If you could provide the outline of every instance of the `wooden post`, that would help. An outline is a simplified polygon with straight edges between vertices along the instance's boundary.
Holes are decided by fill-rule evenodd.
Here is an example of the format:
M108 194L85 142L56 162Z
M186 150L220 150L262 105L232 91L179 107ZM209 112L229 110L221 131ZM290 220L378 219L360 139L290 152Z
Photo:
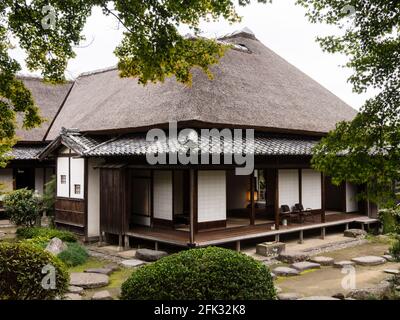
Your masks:
M118 239L119 239L118 246L118 251L123 251L123 238L122 234L119 234Z
M297 243L302 244L304 243L303 237L305 235L303 234L303 230L300 230L299 237L299 242Z
M130 248L130 240L128 235L125 235L124 238L124 248L125 250L129 250Z
M345 230L349 230L349 223L346 223L345 228Z
M155 243L155 251L158 251L159 247L159 245L157 241Z
M323 239L324 241L326 234L326 229L327 228L323 227L321 229L321 239Z
M280 236L281 235L277 234L275 236L275 242L280 242Z
M240 241L236 241L236 251L239 252L241 251L241 245Z
M250 223L251 225L255 225L255 206L254 195L255 191L254 180L254 174L253 172L250 176L250 202L251 206L250 217Z
M275 222L275 229L278 230L279 230L280 226L280 218L279 199L279 173L278 169L275 169L275 195L274 204Z
M325 201L326 203L325 196L325 177L324 173L321 173L321 211L321 223L325 223L326 221L326 215L325 210L326 212L326 206Z
M197 200L197 182L195 178L195 173L194 169L190 169L190 235L189 244L194 246L195 242L195 225L197 218L196 220Z

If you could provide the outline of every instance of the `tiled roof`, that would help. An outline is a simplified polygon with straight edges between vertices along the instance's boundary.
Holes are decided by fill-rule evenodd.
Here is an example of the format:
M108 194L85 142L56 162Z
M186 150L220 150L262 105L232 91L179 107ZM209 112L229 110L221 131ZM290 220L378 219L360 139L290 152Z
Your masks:
M168 141L168 140L153 142L146 141L145 136L132 135L119 138L102 144L82 154L86 156L121 156L144 155L148 153L162 153L175 152L186 153L190 149L200 151L203 153L217 154L226 153L240 153L245 152L248 154L254 153L256 155L299 155L303 156L312 155L312 149L319 141L310 139L288 138L261 136L257 136L253 142L243 140L243 144L238 140L226 140L226 144L221 140L200 140L200 144L192 140L181 142L175 139Z
M38 159L38 154L44 150L46 146L42 145L26 145L28 146L21 145L17 145L13 147L13 148L9 155L9 156L13 157L12 160L34 160Z

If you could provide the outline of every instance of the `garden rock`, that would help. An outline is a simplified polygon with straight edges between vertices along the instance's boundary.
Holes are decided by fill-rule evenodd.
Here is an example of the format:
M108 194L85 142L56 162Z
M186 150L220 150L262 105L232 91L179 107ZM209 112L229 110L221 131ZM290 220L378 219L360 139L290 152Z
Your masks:
M283 290L279 287L277 286L275 286L275 290L277 294L282 293Z
M281 293L279 294L278 295L278 299L281 300L297 300L302 298L302 295L301 295L297 293Z
M273 272L271 272L271 276L273 280L276 279L277 275L276 277L276 273L275 275Z
M368 234L367 233L365 230L359 229L351 229L344 231L344 237L357 238L364 237Z
M128 268L132 268L141 266L145 264L145 262L137 259L132 259L128 260L124 260L119 263L124 267Z
M386 254L381 257L383 258L389 262L393 262L395 260L392 255Z
M350 291L347 295L346 298L352 298L358 300L365 300L373 298L383 298L390 294L391 289L391 285L390 282L383 280L378 286L370 288L358 289Z
M301 252L296 252L292 251L294 252L283 252L278 256L278 260L290 264L294 263L308 260L310 257L307 253Z
M120 270L120 267L118 265L114 264L106 264L108 265L104 266L105 269L109 269L113 271L111 272L114 272Z
M359 265L366 266L373 266L380 265L386 263L386 259L376 256L363 256L361 257L357 257L352 259L352 261Z
M336 268L342 268L350 266L354 266L355 264L356 263L351 261L345 260L341 261L335 262L333 266Z
M73 286L69 286L68 289L68 293L79 294L83 293L84 289L81 287Z
M87 269L83 272L88 273L95 273L107 275L110 275L113 271L112 269L104 268L90 268L92 269Z
M138 249L136 252L135 256L137 259L149 262L153 262L158 260L168 255L168 253L167 252L154 250L148 249Z
M345 295L342 293L338 293L334 295L331 296L334 298L336 298L340 300L345 300Z
M309 260L312 262L320 264L322 266L332 266L334 263L334 259L330 257L320 256L315 256L317 257L313 257Z
M53 255L57 255L67 249L67 245L61 240L60 239L55 237L56 238L52 238L48 244L45 250L53 254Z
M64 296L64 300L82 300L82 297L78 294L73 293L69 293Z
M91 299L94 300L113 300L112 296L111 295L108 290L105 290L94 293L94 294Z
M385 269L384 272L390 274L396 275L400 275L400 271L396 269Z
M74 286L78 286L84 288L84 289L97 288L103 287L108 285L109 283L109 278L107 275L95 273L71 273L70 276L70 285Z
M299 299L297 300L340 300L340 299L332 297L326 296L309 296L311 297L307 297Z
M300 272L296 269L288 267L278 267L273 270L274 274L275 274L278 276L288 277L289 276L295 276L299 275Z
M291 267L300 271L300 272L312 269L318 269L320 268L320 264L312 262L304 261L300 262L298 262L291 265Z

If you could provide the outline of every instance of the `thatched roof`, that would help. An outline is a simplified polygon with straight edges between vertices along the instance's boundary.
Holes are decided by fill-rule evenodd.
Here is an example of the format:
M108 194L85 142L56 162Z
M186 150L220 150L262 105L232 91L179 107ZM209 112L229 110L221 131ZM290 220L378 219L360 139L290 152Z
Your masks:
M42 141L56 114L67 95L72 85L70 82L59 85L55 85L47 83L44 83L42 79L34 77L23 77L19 77L24 83L26 87L30 90L37 105L39 107L41 116L47 120L41 126L41 127L28 130L21 129L17 130L17 136L20 142L31 142Z
M66 102L55 121L47 137L48 140L55 139L59 134L62 127L78 129L82 132L111 132L123 129L133 131L166 123L171 120L180 122L197 123L199 127L209 124L220 126L250 127L267 131L319 134L329 132L338 121L352 119L357 112L326 89L273 52L256 39L247 34L236 33L221 40L245 46L248 50L230 49L218 65L211 67L215 80L209 80L201 70L194 70L193 87L188 87L176 82L174 78L167 79L165 83L149 84L145 87L137 83L137 79L121 79L116 68L84 75L78 78Z

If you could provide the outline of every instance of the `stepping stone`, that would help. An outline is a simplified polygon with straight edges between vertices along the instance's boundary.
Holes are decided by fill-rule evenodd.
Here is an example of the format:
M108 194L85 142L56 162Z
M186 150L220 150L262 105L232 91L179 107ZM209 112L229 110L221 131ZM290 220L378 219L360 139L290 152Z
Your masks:
M334 262L333 267L338 268L342 268L350 266L354 266L355 264L356 263L351 261L345 260L342 261Z
M277 286L275 286L275 290L277 294L282 293L283 290L279 287Z
M112 269L104 268L90 268L92 269L87 269L83 272L88 273L95 273L107 275L110 275L113 271Z
M132 268L141 266L145 264L145 262L137 259L132 259L128 260L124 260L120 262L121 266L128 268Z
M277 275L272 272L270 273L273 280L276 279L277 276L275 276Z
M307 297L298 299L299 300L340 300L340 299L328 296L309 296L311 297Z
M368 234L367 233L365 230L359 229L351 229L344 231L344 236L346 237L355 238L364 237Z
M332 266L334 263L334 259L330 257L320 256L315 256L317 257L313 257L309 260L312 262L320 264L322 266Z
M158 260L168 255L168 253L163 251L159 251L148 249L139 249L136 251L135 258L137 258L137 259L149 262L153 262Z
M71 293L75 294L79 294L83 293L84 289L81 287L73 286L69 286L68 288L68 292Z
M320 264L312 262L302 261L304 262L298 262L291 265L291 267L300 271L300 272L312 269L318 269L320 268Z
M70 285L75 286L81 287L85 289L94 288L98 288L106 286L109 284L109 278L107 275L95 273L87 273L81 272L83 273L71 273L70 276Z
M273 271L277 276L281 276L285 277L290 276L296 276L301 272L296 269L288 267L278 267L273 270Z
M64 296L64 300L82 300L82 299L81 295L73 293L68 293Z
M390 294L391 288L391 283L385 280L380 282L377 286L369 288L357 289L350 291L346 296L346 298L352 298L358 300L369 300L373 297L379 299L381 299Z
M113 271L113 272L115 271L119 271L120 269L120 267L118 265L114 264L106 264L108 265L104 266L105 269L109 269Z
M357 257L352 259L352 261L359 265L366 266L373 266L380 265L386 263L386 259L383 258L378 256L363 256L361 257Z
M112 296L111 295L108 290L105 290L94 293L94 294L91 299L92 300L113 300Z
M305 261L309 259L310 257L309 255L303 252L283 252L278 256L278 260L290 264L297 262Z
M302 295L301 295L297 293L281 293L277 296L279 300L297 300L302 298Z
M386 254L381 257L383 258L389 262L391 262L395 261L394 257L393 256L389 254Z
M383 270L384 272L389 274L398 275L400 274L400 271L396 269L387 269Z

